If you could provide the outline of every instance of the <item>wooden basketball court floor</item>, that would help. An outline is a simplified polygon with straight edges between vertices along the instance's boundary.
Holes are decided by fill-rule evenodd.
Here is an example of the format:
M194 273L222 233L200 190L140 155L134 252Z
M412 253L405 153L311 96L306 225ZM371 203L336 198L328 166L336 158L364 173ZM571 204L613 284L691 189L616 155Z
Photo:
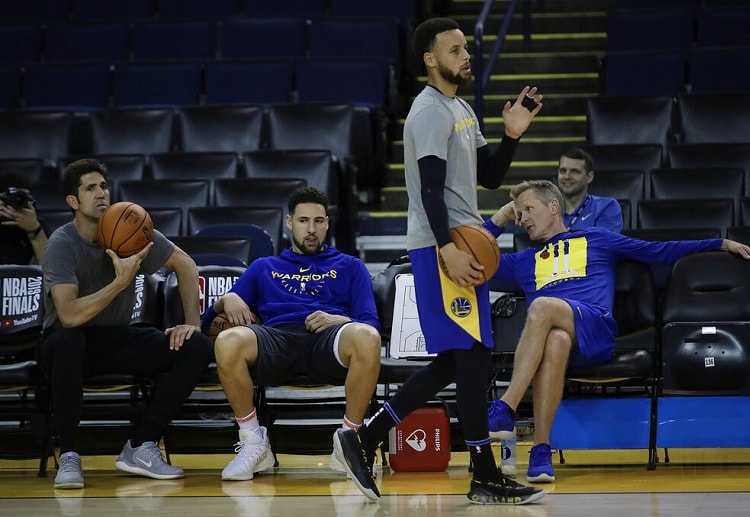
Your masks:
M392 473L388 467L380 469L381 500L377 503L369 502L349 479L328 469L328 456L279 455L279 466L244 482L221 482L220 471L232 456L223 454L203 455L174 455L172 461L186 470L185 479L164 481L128 475L113 468L115 456L83 456L86 489L80 490L56 490L52 487L55 471L52 462L48 478L36 477L37 462L30 460L0 460L0 516L101 516L105 515L180 516L246 515L255 517L286 516L498 516L556 517L561 516L750 516L750 449L692 449L669 451L670 463L659 463L653 472L645 469L646 451L564 451L565 465L555 454L556 483L541 485L549 492L539 503L522 506L482 506L470 504L465 496L469 486L468 454L454 451L448 471L438 473ZM528 445L519 445L519 481L524 482Z

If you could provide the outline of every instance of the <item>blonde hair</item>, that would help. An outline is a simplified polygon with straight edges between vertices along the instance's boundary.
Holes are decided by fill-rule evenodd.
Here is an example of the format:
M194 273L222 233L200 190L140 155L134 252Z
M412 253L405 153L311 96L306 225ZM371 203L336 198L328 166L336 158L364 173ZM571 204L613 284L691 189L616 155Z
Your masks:
M560 208L559 215L561 219L565 206L562 194L557 186L549 180L526 180L514 186L510 190L510 195L513 200L517 199L521 194L529 190L533 191L536 198L547 205L554 199L556 199Z

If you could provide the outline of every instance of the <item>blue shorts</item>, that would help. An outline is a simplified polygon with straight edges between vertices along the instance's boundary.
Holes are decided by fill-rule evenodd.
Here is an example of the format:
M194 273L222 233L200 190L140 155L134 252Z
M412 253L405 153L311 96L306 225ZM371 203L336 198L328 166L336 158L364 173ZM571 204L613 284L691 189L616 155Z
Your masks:
M578 348L571 352L568 364L568 368L579 368L599 365L609 360L613 355L615 340L618 332L616 323L611 313L599 307L570 299L564 299L573 309Z
M427 247L408 251L412 265L420 324L425 340L426 348L429 353L437 353L449 350L472 348L476 342L480 342L486 347L492 349L494 345L492 334L491 312L489 300L489 289L487 283L473 287L461 288L451 282L445 290L441 282L441 275L437 261L437 247Z

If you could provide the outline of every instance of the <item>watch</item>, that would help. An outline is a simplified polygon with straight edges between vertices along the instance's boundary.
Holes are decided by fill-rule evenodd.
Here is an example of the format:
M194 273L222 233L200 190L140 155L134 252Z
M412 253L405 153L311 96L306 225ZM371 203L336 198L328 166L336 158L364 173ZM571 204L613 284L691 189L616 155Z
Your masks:
M36 238L42 230L43 229L41 223L37 228L31 231L26 232L29 239L32 240Z

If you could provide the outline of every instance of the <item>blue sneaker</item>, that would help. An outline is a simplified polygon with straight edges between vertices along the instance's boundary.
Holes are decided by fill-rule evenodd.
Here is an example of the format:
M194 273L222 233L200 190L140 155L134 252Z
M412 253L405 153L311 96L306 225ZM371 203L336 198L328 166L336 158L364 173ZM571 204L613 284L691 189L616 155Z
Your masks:
M495 399L490 404L488 411L488 418L490 437L496 440L508 440L512 439L515 433L515 413L505 402L499 399Z
M552 463L552 452L550 446L545 443L541 443L532 447L530 451L529 467L527 474L527 478L529 482L544 483L548 483L555 482L555 478L554 469Z

